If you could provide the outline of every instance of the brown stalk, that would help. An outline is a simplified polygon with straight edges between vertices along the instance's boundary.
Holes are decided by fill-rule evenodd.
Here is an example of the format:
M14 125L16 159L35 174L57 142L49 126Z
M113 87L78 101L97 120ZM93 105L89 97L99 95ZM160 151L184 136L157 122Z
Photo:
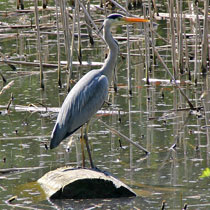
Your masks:
M40 30L39 23L38 7L38 0L36 0L34 1L35 9L35 20L37 32L37 48L38 54L40 65L40 86L43 90L44 88L44 84L43 69L42 61L41 48Z
M60 88L62 87L61 72L61 57L60 42L60 36L59 23L58 8L58 4L57 0L55 0L56 10L56 18L57 34L57 48L58 64L58 84Z
M202 47L201 58L201 70L203 74L206 74L207 72L207 59L208 55L207 57L208 43L208 28L209 30L208 23L208 14L209 0L205 0L204 3L204 19L203 30L204 28L203 33Z

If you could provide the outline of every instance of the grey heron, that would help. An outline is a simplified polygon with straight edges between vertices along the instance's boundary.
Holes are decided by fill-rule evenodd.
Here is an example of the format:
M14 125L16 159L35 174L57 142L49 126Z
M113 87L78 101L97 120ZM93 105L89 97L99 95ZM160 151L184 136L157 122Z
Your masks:
M108 91L109 85L112 79L112 74L116 65L118 53L119 50L117 41L114 39L111 33L111 27L114 25L120 25L125 23L144 22L148 22L148 20L134 17L126 17L120 14L111 14L104 20L103 27L103 35L105 40L108 45L109 49L109 53L107 58L104 64L101 69L96 70L92 70L83 76L75 85L68 94L63 103L59 113L53 130L51 136L50 149L57 147L60 143L64 139L71 135L86 123L88 123L90 119L103 105L108 96ZM87 136L87 128L84 137L90 161L91 167L94 168L93 162L91 156Z

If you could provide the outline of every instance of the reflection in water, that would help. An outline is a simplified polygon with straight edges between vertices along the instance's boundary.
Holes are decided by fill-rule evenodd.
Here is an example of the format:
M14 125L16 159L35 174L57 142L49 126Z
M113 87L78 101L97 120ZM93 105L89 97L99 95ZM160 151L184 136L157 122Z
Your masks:
M136 200L135 198L123 198L119 199L98 199L80 200L51 200L53 206L59 209L116 209L124 207L122 206L127 206L127 209L131 208L135 208L135 204ZM144 200L142 198L141 201L145 206L146 202L142 201Z

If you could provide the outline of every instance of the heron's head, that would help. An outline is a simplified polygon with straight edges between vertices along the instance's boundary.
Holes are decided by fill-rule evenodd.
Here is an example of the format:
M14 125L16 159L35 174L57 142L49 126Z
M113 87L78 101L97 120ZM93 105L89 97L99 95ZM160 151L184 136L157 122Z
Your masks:
M112 14L110 15L106 18L109 23L110 21L111 25L118 25L131 23L146 22L150 22L148 21L150 20L136 17L127 17L120 14Z

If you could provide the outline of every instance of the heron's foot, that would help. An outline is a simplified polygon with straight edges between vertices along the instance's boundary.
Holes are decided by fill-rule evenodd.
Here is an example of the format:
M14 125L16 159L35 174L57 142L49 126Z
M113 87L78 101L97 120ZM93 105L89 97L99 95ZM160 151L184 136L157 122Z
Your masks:
M109 106L111 106L113 104L108 101L104 101L104 105L105 104Z
M104 174L107 176L109 176L112 175L108 172L100 169L96 167L90 169Z

